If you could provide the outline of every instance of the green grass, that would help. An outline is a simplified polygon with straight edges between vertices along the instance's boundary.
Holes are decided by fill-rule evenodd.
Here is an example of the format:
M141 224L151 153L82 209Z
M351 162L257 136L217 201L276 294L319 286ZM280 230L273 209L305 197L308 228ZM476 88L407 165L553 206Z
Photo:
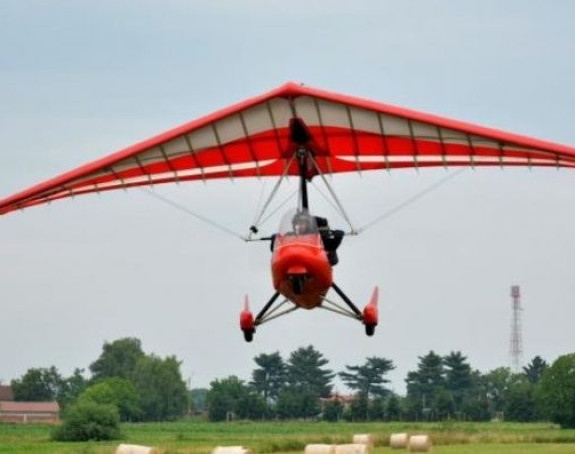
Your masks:
M561 430L555 426L547 424L483 423L364 423L282 422L256 423L252 422L210 423L199 421L182 421L173 423L127 424L123 426L124 442L159 447L163 454L208 454L216 445L245 445L258 454L301 452L307 443L349 443L354 433L372 433L376 439L376 454L395 452L385 447L390 434L396 432L425 433L431 435L434 445L434 453L456 453L467 454L492 453L496 454L543 453L575 453L575 430ZM0 454L112 454L119 442L95 443L73 443L51 442L50 437L51 426L0 424Z

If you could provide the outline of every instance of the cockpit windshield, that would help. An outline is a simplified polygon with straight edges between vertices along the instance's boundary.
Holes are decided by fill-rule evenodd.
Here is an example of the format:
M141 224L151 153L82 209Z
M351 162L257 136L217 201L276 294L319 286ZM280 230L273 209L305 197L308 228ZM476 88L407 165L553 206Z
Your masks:
M310 215L308 211L304 209L292 209L283 216L280 225L279 234L283 236L286 235L297 235L295 236L303 235L318 234L318 229L317 224L314 216Z

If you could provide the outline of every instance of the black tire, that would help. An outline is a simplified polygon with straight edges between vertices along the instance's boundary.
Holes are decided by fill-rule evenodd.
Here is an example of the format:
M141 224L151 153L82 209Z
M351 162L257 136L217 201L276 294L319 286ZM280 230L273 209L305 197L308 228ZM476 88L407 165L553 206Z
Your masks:
M292 286L294 294L299 295L301 295L303 292L304 277L296 275L297 276L292 276Z
M252 342L253 340L254 331L249 331L245 330L247 331L243 331L245 341L248 342Z
M370 324L366 324L365 327L365 332L367 336L373 336L375 331L375 325Z

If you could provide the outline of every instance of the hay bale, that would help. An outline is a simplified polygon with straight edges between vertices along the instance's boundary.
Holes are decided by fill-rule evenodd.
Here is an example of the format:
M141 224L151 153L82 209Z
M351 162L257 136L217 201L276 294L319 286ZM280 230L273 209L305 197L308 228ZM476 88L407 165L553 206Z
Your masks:
M392 435L391 433L389 444L390 448L395 449L406 449L408 445L409 439L410 438L408 433L393 433Z
M250 450L249 449L242 446L218 446L212 450L212 454L252 454Z
M370 454L370 449L367 445L363 444L342 444L340 445L336 445L334 454Z
M335 445L325 444L309 444L305 446L305 450L304 453L307 454L335 454Z
M369 447L370 451L374 446L374 439L372 435L370 434L356 434L353 436L352 443L355 444L363 444Z
M121 444L116 448L115 454L159 454L156 448L138 445Z
M410 437L408 445L408 450L411 452L427 452L431 451L432 445L430 437L427 435L414 435Z

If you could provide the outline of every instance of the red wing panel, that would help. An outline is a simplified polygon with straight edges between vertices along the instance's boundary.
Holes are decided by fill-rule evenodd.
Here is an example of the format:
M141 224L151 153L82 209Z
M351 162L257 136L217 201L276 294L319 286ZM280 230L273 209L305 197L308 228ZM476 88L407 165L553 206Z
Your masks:
M575 148L529 138L405 109L288 83L274 90L186 124L52 179L0 201L0 214L70 196L136 186L180 181L281 175L297 145L290 141L290 120L300 118L310 136L307 146L314 155L321 171L327 173L412 167L452 166L540 166L575 167ZM297 170L295 166L288 170L292 175Z

